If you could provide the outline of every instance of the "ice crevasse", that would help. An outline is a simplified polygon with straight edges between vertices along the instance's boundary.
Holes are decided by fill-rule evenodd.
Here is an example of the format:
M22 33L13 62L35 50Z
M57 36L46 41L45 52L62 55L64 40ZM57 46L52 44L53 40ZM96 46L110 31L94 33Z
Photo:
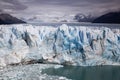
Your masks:
M22 63L26 63L32 61L47 63L53 63L66 65L85 66L108 65L119 65L120 63L120 29L111 29L104 27L95 27L75 26L69 26L65 24L62 25L58 27L46 26L38 26L27 24L20 24L18 25L1 25L0 28L0 66L4 66L12 64Z

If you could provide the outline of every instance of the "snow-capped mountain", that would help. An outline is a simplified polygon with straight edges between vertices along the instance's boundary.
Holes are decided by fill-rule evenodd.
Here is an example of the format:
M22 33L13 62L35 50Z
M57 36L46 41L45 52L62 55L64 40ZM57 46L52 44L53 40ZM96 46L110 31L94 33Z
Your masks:
M29 23L33 23L46 22L50 22L48 23L53 22L91 22L96 18L90 15L85 15L81 13L77 14L52 14L54 15L50 14L44 14L34 15L25 19L22 19Z
M25 63L30 62L28 61L45 62L54 63L66 65L88 66L103 65L120 65L120 29L111 29L104 27L95 27L75 26L69 26L65 24L62 25L58 27L42 26L38 26L26 24L22 24L20 25L1 25L0 28L0 66L5 66L10 64Z
M74 17L74 15L59 15L55 14L57 15L53 14L55 15L47 14L42 15L44 14L40 15L37 15L30 17L26 20L28 23L35 22L75 22Z
M75 15L74 20L76 20L78 22L91 22L96 18L94 17L89 14L90 15L85 15L81 13Z

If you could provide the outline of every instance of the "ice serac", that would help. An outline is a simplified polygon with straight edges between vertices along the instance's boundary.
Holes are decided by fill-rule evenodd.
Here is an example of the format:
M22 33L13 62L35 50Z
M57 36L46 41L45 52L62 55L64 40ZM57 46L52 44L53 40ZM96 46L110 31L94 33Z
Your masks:
M69 26L65 24L61 25L60 27L42 26L38 26L26 24L20 24L18 25L1 25L0 28L0 66L5 66L10 64L25 63L33 61L40 62L50 63L54 63L66 65L86 66L105 65L119 65L120 63L120 29L111 29L104 27L99 28L97 27L73 26Z

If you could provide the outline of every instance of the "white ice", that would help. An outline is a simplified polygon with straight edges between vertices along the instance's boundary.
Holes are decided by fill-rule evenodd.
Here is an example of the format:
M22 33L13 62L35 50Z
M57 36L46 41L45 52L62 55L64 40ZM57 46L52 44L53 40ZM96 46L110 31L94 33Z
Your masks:
M5 66L10 64L14 64L24 62L35 60L44 62L61 64L66 65L88 66L103 65L119 65L120 63L120 29L115 29L111 30L111 29L105 27L97 28L93 27L77 26L69 26L65 24L64 24L59 27L42 26L38 26L27 24L20 24L18 25L1 25L0 28L0 66Z

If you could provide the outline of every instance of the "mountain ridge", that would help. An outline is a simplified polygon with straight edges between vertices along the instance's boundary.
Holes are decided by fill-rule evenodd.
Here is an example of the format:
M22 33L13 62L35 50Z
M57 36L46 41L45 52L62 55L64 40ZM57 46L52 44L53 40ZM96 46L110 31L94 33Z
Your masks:
M15 24L26 23L26 22L21 20L17 18L12 16L12 15L5 13L1 13L0 16L0 24Z
M118 24L120 24L120 11L118 12L110 12L103 15L95 19L92 23L110 23L115 24L113 23Z

